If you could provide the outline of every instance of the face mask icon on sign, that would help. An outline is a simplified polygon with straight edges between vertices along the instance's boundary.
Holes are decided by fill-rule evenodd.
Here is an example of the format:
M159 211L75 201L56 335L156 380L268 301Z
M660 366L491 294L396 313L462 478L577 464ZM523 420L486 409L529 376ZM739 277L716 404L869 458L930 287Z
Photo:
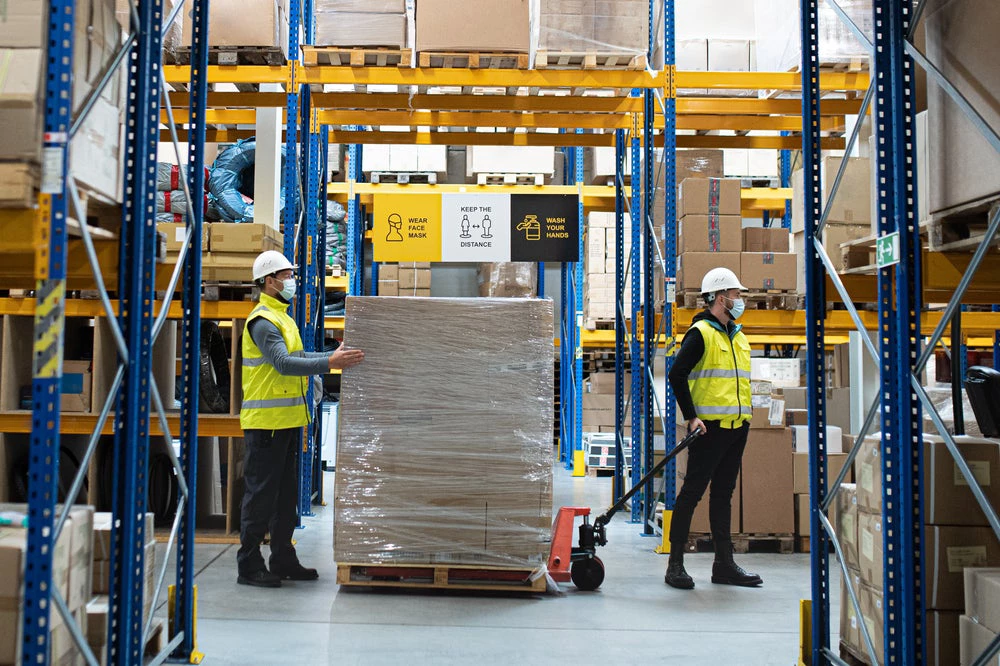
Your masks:
M386 242L402 242L404 239L401 232L403 223L400 215L394 213L389 216L388 221L390 230L386 238Z
M528 214L520 224L515 229L519 231L524 231L526 240L531 241L537 241L541 239L540 228L540 223L538 220L536 215Z

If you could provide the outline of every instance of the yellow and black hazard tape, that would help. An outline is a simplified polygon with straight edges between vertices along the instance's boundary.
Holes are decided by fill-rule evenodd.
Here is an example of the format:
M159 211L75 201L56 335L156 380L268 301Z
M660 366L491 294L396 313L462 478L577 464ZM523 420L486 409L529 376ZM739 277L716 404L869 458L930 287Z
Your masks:
M34 325L35 335L33 351L33 378L51 378L59 376L61 368L61 357L65 319L65 280L45 280L38 283Z

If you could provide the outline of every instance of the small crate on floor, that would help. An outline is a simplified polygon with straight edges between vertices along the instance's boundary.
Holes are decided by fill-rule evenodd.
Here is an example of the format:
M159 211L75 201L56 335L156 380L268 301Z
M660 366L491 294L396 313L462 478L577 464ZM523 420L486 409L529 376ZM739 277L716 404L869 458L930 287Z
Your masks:
M547 580L536 570L528 568L513 568L453 565L395 565L347 564L337 563L337 584L343 586L375 587L477 591L545 593Z

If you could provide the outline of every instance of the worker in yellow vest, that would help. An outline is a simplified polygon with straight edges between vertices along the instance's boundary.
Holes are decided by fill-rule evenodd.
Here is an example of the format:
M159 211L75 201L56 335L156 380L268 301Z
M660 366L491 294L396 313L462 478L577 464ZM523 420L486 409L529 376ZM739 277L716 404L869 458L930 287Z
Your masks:
M690 447L685 479L674 506L669 537L671 548L665 582L678 589L694 589L694 581L685 569L683 559L694 511L710 483L709 512L715 555L711 579L713 583L751 587L763 585L759 575L747 572L734 562L731 534L731 502L747 440L752 411L750 377L751 367L750 346L737 321L746 309L740 293L746 290L735 273L727 268L714 268L704 276L701 290L707 308L695 317L674 360L669 379L689 432L699 429L703 434Z
M287 311L296 293L295 267L281 252L265 251L255 259L252 271L254 281L260 291L259 303L248 316L242 342L242 383L243 399L240 417L245 443L244 476L245 485L241 519L241 546L237 554L238 584L280 588L282 580L314 580L318 578L317 570L301 566L291 541L297 520L298 480L298 459L303 427L312 421L312 406L306 402L309 377L354 366L363 360L364 352L342 346L334 352L305 353L297 326ZM270 532L270 569L265 564L259 546Z

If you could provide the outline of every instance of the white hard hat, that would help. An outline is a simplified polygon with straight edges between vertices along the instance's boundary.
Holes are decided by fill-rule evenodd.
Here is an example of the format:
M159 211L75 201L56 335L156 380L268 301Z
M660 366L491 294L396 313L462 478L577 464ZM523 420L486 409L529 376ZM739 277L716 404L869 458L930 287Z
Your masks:
M296 269L299 267L292 264L281 252L270 250L261 253L256 258L253 264L253 279L255 281L277 272L289 269Z
M722 267L717 267L707 272L702 281L702 294L714 294L720 291L726 291L731 289L748 290L741 283L738 277L732 270Z

